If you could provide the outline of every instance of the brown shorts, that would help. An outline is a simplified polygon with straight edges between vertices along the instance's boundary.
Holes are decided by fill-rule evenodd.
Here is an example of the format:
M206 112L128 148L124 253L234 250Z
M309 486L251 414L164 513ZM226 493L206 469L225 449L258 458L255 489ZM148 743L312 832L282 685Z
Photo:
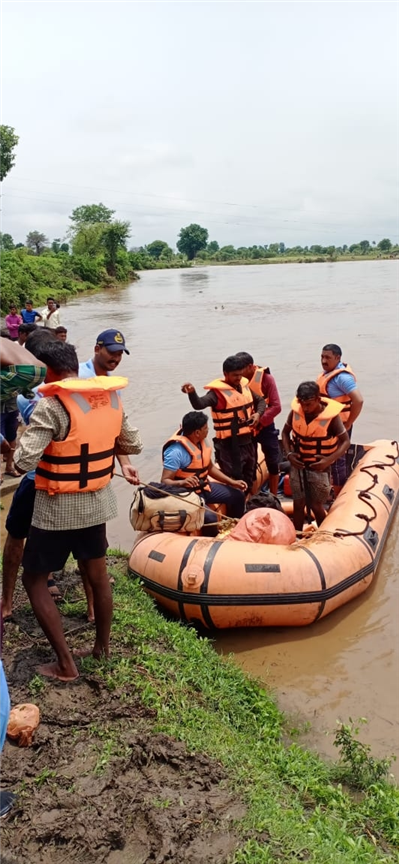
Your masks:
M307 475L311 502L317 504L323 504L328 500L331 488L331 482L329 473L320 472L308 470ZM303 472L291 466L290 471L290 481L293 500L305 499L305 493L303 476Z

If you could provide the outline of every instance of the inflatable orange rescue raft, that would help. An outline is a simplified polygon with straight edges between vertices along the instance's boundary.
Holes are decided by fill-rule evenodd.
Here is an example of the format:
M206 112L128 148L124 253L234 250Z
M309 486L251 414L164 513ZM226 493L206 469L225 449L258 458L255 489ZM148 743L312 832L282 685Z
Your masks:
M267 545L245 542L225 542L221 539L166 533L149 534L140 538L134 546L129 563L130 574L142 580L146 591L171 613L185 621L199 623L208 628L221 628L259 626L305 626L327 615L366 590L376 572L399 498L399 452L397 442L381 440L365 446L366 453L355 468L321 526L314 533L290 546Z

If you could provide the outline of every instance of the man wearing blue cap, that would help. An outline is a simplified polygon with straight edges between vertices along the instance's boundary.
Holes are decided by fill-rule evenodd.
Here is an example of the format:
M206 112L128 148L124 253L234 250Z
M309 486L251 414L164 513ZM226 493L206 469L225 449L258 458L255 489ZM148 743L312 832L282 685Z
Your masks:
M124 336L119 330L113 329L108 329L99 334L96 340L93 358L85 362L79 363L79 378L87 379L94 376L113 375L121 360L124 353L131 354L126 347ZM118 455L117 458L120 464L125 479L130 483L136 484L136 471L130 462L129 456L123 455Z
M99 334L96 341L93 358L85 362L79 364L79 378L88 378L103 375L112 375L119 364L122 358L123 353L130 353L126 347L124 337L120 331L113 329L108 329Z

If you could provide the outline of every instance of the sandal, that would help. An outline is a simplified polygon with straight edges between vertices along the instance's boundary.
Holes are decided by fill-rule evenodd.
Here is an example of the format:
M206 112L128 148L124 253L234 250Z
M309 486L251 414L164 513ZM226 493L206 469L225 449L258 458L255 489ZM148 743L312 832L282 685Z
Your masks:
M20 478L23 476L20 474L15 470L10 470L12 471L6 471L4 472L4 476L6 476L16 478Z
M55 603L58 603L63 602L63 596L59 590L59 589L54 580L54 579L51 578L47 580L47 585L49 592L53 599ZM55 589L55 592L54 590L52 591L51 589Z

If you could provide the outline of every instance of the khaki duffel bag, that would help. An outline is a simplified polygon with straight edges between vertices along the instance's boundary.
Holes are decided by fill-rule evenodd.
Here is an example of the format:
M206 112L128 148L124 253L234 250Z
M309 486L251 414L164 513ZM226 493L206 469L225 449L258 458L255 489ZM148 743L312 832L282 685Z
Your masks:
M144 486L137 486L130 509L130 521L134 531L157 532L161 531L189 533L201 529L204 523L204 511L201 498L197 494L186 489L173 488L173 496L178 495L181 503L165 491L159 490L159 497L150 497L146 494Z

